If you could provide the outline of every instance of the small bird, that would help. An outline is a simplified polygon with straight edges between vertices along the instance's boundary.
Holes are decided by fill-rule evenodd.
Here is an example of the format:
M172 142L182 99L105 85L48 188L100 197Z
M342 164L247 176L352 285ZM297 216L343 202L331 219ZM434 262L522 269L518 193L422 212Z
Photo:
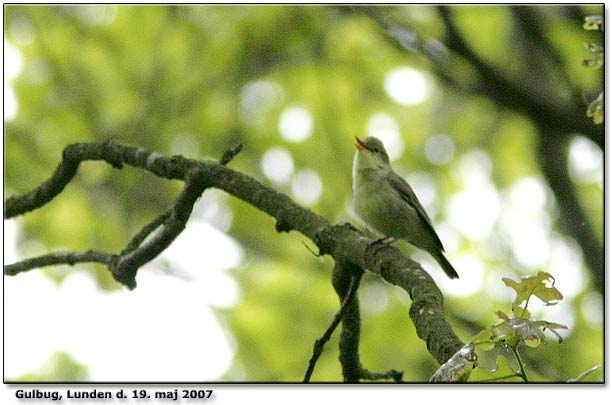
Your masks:
M352 174L353 178L353 205L355 211L368 227L388 238L405 240L419 248L428 252L439 264L444 271L451 279L459 277L456 271L443 254L444 248L434 229L431 221L409 184L392 169L388 155L381 141L374 137L368 137L362 140L356 137L357 150L354 157Z

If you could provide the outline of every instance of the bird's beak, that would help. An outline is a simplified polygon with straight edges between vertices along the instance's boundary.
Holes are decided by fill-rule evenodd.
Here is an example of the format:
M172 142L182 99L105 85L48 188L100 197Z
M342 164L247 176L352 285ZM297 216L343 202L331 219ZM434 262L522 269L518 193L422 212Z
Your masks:
M355 137L357 143L355 145L356 148L361 151L369 150L365 144L357 137Z

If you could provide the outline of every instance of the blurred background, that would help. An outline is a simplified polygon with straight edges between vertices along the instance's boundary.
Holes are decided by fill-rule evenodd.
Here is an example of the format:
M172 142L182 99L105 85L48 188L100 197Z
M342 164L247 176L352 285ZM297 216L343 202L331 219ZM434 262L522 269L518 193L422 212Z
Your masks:
M424 6L366 7L297 6L4 6L4 198L32 190L51 175L68 143L114 139L135 146L196 159L219 159L226 149L241 142L245 148L229 166L282 192L332 222L357 222L351 210L351 172L354 137L377 136L384 142L397 172L410 182L430 216L461 279L449 281L428 255L401 242L397 246L429 270L445 295L447 317L464 342L496 320L495 311L509 312L514 295L500 279L551 272L565 300L550 308L529 302L534 318L567 324L563 342L523 349L528 374L536 381L565 381L603 362L603 110L594 102L603 90L603 31L584 29L585 16L603 16L603 6ZM51 267L4 279L4 379L17 381L301 381L315 340L322 334L340 305L331 285L332 259L315 257L307 248L315 245L297 232L276 234L273 220L252 207L217 190L207 190L197 204L186 229L166 252L138 272L136 291L122 290L102 266ZM41 209L4 223L4 264L52 251L96 249L119 252L137 230L168 208L182 186L126 166L121 172L99 162L83 163L77 176L59 196ZM408 318L410 301L404 291L366 274L359 293L362 315L361 361L372 371L403 370L406 381L426 381L438 367ZM342 381L335 334L317 365L312 381ZM585 381L604 381L601 369Z

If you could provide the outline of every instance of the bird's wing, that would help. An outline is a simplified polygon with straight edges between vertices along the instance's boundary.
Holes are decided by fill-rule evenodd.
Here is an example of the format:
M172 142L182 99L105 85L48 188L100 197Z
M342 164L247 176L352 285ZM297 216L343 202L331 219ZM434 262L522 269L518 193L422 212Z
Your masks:
M412 189L408 183L402 178L394 172L390 176L386 176L390 184L407 203L414 208L424 224L430 230L441 250L444 251L444 248L433 227L431 220Z

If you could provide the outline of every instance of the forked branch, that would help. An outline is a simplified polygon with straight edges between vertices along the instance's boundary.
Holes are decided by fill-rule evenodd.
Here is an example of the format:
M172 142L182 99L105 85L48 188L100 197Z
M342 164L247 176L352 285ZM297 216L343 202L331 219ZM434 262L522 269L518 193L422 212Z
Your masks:
M230 169L225 166L239 151L239 147L229 150L219 162L188 159L181 156L166 157L158 153L109 141L105 142L80 143L67 146L63 154L63 159L51 178L29 193L8 198L5 202L5 219L12 218L43 206L59 194L75 175L81 162L91 160L104 161L116 168L128 165L150 172L162 178L185 181L185 186L171 208L141 229L119 254L94 251L50 254L5 266L4 275L13 275L38 267L64 263L70 265L86 262L105 263L116 280L130 288L136 287L135 277L139 268L163 251L184 228L195 202L206 188L213 187L223 190L275 218L278 232L296 230L311 239L318 247L321 254L330 254L337 264L362 271L367 269L407 291L413 302L410 312L418 334L427 344L428 350L441 365L463 346L444 317L443 297L430 276L415 262L405 257L395 247L386 247L373 252L367 250L372 241L349 224L332 225L325 219L298 205L288 197L239 172ZM397 372L376 374L360 368L360 378L398 378ZM351 303L357 299L349 299L343 321L347 321L351 311ZM158 233L148 238L156 229Z

